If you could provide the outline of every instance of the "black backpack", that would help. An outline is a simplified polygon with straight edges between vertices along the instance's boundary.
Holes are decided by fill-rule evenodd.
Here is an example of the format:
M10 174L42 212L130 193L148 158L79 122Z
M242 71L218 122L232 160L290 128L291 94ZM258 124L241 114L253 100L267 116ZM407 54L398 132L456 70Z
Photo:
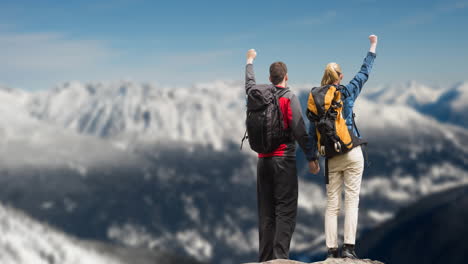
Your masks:
M282 143L284 143L287 138L288 134L284 129L283 116L279 106L279 98L290 90L286 88L277 88L272 85L257 85L250 89L247 95L247 106L246 131L241 143L241 150L244 139L248 139L251 149L258 153L268 153L273 151Z

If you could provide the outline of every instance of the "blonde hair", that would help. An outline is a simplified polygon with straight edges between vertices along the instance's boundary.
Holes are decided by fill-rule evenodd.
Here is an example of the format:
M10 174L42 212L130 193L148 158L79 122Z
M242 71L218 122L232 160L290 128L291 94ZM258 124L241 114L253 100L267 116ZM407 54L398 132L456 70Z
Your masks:
M330 85L338 81L340 81L340 77L341 69L339 65L339 64L333 62L328 64L327 63L321 83L322 86L326 85Z

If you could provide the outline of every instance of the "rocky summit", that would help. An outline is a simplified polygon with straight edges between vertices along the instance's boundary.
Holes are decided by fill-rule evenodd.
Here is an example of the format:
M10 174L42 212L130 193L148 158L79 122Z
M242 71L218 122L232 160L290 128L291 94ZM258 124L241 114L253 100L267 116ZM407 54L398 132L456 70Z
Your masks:
M324 261L316 262L310 264L384 264L384 263L377 261L366 259L355 260L347 258L342 259L340 258L329 258ZM300 262L291 260L277 259L278 260L273 260L265 262L259 263L244 263L247 264L305 264L304 262Z

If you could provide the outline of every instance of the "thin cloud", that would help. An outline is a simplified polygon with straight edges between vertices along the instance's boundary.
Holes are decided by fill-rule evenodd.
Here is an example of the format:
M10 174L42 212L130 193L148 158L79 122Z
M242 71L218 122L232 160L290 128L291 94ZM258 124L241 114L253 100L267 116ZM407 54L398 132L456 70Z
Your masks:
M68 38L61 34L55 33L0 33L0 59L3 70L28 71L40 72L49 71L58 71L80 69L88 67L111 57L115 53L105 46L103 42L94 40L76 40Z
M9 30L13 28L14 28L14 26L10 24L4 24L0 23L0 30L3 31Z
M257 38L257 35L254 33L240 33L238 34L233 34L225 37L221 39L222 43L229 44L236 43L244 41L249 41L253 40Z
M233 54L233 51L229 50L216 50L214 51L190 52L171 54L173 55L167 55L162 58L163 65L169 64L170 65L198 65L209 64L218 61L222 60L224 58Z
M328 23L332 22L337 15L337 13L335 10L331 10L324 13L309 17L304 17L293 21L292 24L299 25L309 25L307 26L315 25L319 25Z
M132 5L139 4L143 2L142 0L115 0L111 3L107 1L93 1L90 3L83 3L81 4L91 9L100 9L107 10L120 8L124 7L124 8L129 6Z
M468 8L468 1L459 1L446 4L432 8L426 9L425 11L410 15L401 19L399 24L404 25L421 25L433 22L433 21L441 16L445 15L445 14Z
M225 61L234 53L230 50L215 50L164 52L157 50L149 50L144 57L136 57L137 61L132 61L128 63L122 63L130 54L124 50L110 48L107 42L99 40L83 39L72 39L63 34L50 32L34 33L21 33L4 31L0 31L0 70L3 74L0 78L0 83L4 83L9 86L31 90L43 89L68 80L98 80L107 79L112 80L125 78L165 81L169 76L178 77L183 71L186 77L195 72L213 70L213 67L220 69Z
M426 13L414 14L412 15L401 19L399 24L406 25L420 25L429 23L433 21L437 15L437 14L430 12L424 12Z
M172 52L161 55L155 55L149 56L136 68L131 71L125 68L120 69L120 73L126 73L126 78L134 79L157 80L158 82L162 81L169 84L175 80L179 83L173 83L179 85L185 82L192 83L191 78L197 81L206 80L210 80L214 78L219 78L218 73L224 70L224 64L235 52L231 50L215 50L211 51ZM129 72L132 72L131 76L127 76Z
M441 11L453 11L459 9L464 9L468 7L468 1L461 1L446 5L448 6L443 6L438 9Z

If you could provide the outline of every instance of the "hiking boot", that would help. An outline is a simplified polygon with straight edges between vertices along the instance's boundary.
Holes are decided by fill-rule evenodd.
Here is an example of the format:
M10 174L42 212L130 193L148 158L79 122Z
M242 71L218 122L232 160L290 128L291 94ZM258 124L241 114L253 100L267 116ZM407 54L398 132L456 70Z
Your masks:
M338 252L338 248L328 248L327 257L328 258L338 258L339 256Z
M354 250L355 246L356 245L348 244L344 244L341 251L341 256L342 258L359 259Z

